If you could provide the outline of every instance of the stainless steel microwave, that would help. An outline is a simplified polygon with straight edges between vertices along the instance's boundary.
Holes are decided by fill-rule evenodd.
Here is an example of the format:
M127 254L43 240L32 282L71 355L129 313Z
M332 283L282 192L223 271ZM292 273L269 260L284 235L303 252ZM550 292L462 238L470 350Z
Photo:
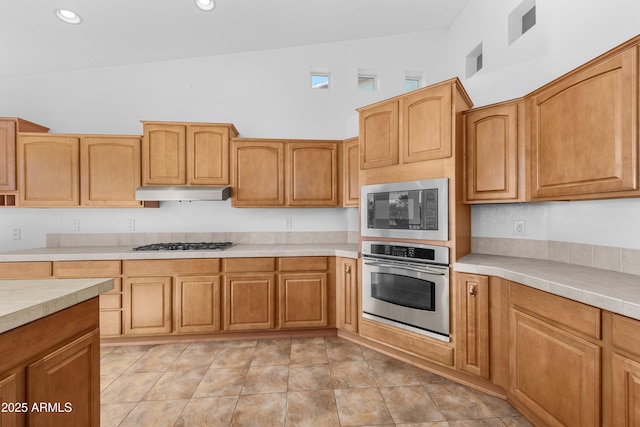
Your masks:
M366 185L361 187L361 236L368 237L398 238L443 241L448 241L448 178L392 183L388 184Z

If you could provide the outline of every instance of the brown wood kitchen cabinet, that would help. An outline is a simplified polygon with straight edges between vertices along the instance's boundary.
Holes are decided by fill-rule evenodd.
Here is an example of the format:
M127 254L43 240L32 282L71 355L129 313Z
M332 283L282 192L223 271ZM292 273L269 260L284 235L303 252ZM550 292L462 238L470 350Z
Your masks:
M134 136L96 135L94 136L83 136L80 143L80 202L81 206L104 207L142 207L142 202L135 200L135 191L141 182L140 174L141 168L141 138Z
M61 134L20 133L17 139L20 206L29 207L142 207L143 203L135 200L135 189L140 183L140 138L136 136Z
M453 79L358 109L359 115L360 150L360 169L367 169L446 158L452 156L452 138L454 133L455 111L460 108L468 109L472 104L458 80Z
M287 155L286 159L287 169L285 177L287 184L286 198L288 206L310 207L308 206L337 207L339 203L339 162L340 146L338 142L307 141L303 142L286 142Z
M233 124L217 123L164 122L143 121L142 160L142 179L143 185L176 185L180 186L215 185L226 185L230 184L229 167L229 140L239 135Z
M459 343L460 347L459 364L460 369L488 380L490 372L489 323L489 278L486 276L470 274L458 274L457 281L460 305L458 311L459 315L460 335Z
M122 336L123 303L122 280L122 274L121 261L117 260L101 260L97 261L57 261L53 263L54 276L57 278L114 278L114 289L99 296L100 316L100 336L105 337Z
M531 196L533 200L580 199L638 196L638 75L638 40L635 39L593 60L546 85L527 96L527 115L530 121L529 130L531 145Z
M242 139L232 139L232 184L233 188L232 201L234 207L337 207L339 203L340 153L340 141L306 140Z
M599 309L511 282L510 287L509 305L510 327L510 376L509 394L545 425L588 426L599 426L601 421L601 326Z
M76 207L80 205L80 170L79 166L80 156L80 137L68 135L40 134L18 134L17 142L20 206L25 207Z
M278 258L279 267L278 284L278 300L279 328L286 328L326 327L328 323L328 279L327 275L328 261L327 257L300 257L288 258Z
M603 390L604 420L610 420L609 425L616 426L638 426L640 422L640 338L637 333L640 329L640 321L616 314L605 312L604 320L609 327L612 338L612 347L606 354L605 370L611 379L611 383Z
M2 117L0 120L0 207L5 206L17 206L17 175L16 171L17 161L16 148L17 132L48 132L48 128L23 119Z
M275 328L276 308L276 289L275 258L237 258L237 259L223 259L224 270L223 309L223 327L225 331L267 330Z
M358 332L358 318L359 314L358 307L358 260L341 257L337 259L336 266L336 325L338 329L353 332Z
M359 161L359 137L343 140L343 149L342 162L343 166L342 175L343 179L342 192L342 206L347 207L359 207L360 198L359 169L360 166Z
M525 201L525 130L524 101L515 100L470 110L463 112L464 132L464 163L465 183L464 199L465 203L518 202Z
M219 330L219 287L220 259L159 259L157 260L123 260L123 335L150 335L195 332L213 332Z
M98 298L93 298L84 302L0 334L0 381L0 400L5 404L27 404L28 410L21 412L3 410L0 414L0 422L3 426L48 425L100 426L100 374L99 370L100 350L98 311ZM53 405L59 402L61 411L41 411L32 410L34 406L42 403ZM70 410L65 406L68 402L71 406Z

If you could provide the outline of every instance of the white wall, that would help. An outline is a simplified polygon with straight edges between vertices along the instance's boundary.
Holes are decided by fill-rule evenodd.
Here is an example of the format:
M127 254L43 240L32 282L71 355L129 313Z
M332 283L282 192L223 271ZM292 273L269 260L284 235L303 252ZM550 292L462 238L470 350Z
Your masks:
M423 71L431 84L446 79L446 30L380 38L238 54L61 73L24 76L0 79L0 116L21 117L49 127L53 133L70 133L142 134L141 120L233 122L242 137L342 139L358 135L356 108L403 93L405 71ZM80 219L80 232L126 232L129 219L136 219L136 231L284 231L284 218L293 219L293 231L358 230L357 209L233 209L228 202L164 203L157 209L0 209L0 252L45 245L45 233L70 233L73 219ZM356 87L358 68L377 70L381 89L376 92L359 92ZM310 72L313 68L330 70L333 76L333 89L326 91L310 90ZM11 231L15 228L21 229L22 241L11 241Z
M448 47L450 75L459 75L476 107L522 96L640 33L640 3L636 0L589 0L577 2L570 0L536 0L537 25L509 46L507 39L507 16L521 4L521 0L472 0L450 29ZM472 235L480 237L513 237L513 220L526 220L526 239L552 240L640 249L640 199L619 200L576 202L557 202L507 205L478 205L473 207ZM464 78L466 57L481 41L483 45L484 68L471 78Z

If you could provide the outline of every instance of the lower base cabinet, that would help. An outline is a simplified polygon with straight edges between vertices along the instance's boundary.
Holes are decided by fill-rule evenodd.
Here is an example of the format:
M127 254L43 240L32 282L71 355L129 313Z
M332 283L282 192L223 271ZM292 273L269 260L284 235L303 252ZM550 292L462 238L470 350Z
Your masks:
M188 277L177 277L174 289L175 313L175 333L195 333L218 332L220 329L220 276L204 276Z
M275 274L256 274L234 274L225 276L224 295L224 331L239 331L273 329L275 325Z
M3 405L0 417L0 426L79 426L98 427L100 423L100 337L98 327L98 298L94 298L4 333L0 335L0 401Z
M125 279L124 324L123 331L125 335L167 334L172 332L172 324L171 320L172 312L172 281L171 277L135 277Z
M327 273L290 273L280 274L278 291L279 299L279 328L288 328L326 327L328 323L327 302Z

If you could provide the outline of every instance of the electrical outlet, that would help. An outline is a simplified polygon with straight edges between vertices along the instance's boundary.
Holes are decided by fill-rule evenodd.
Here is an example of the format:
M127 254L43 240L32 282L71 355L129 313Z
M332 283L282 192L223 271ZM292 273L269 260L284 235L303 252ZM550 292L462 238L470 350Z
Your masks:
M13 229L12 232L12 240L17 241L17 240L21 240L21 229Z
M292 219L290 218L286 218L284 222L284 228L287 229L292 229Z
M525 221L523 220L514 220L513 223L513 235L525 235L525 230L526 232L525 225Z
M129 220L128 221L128 225L127 229L130 231L135 231L135 219L131 219Z
M79 231L80 229L80 224L79 219L72 219L71 228L72 231Z

